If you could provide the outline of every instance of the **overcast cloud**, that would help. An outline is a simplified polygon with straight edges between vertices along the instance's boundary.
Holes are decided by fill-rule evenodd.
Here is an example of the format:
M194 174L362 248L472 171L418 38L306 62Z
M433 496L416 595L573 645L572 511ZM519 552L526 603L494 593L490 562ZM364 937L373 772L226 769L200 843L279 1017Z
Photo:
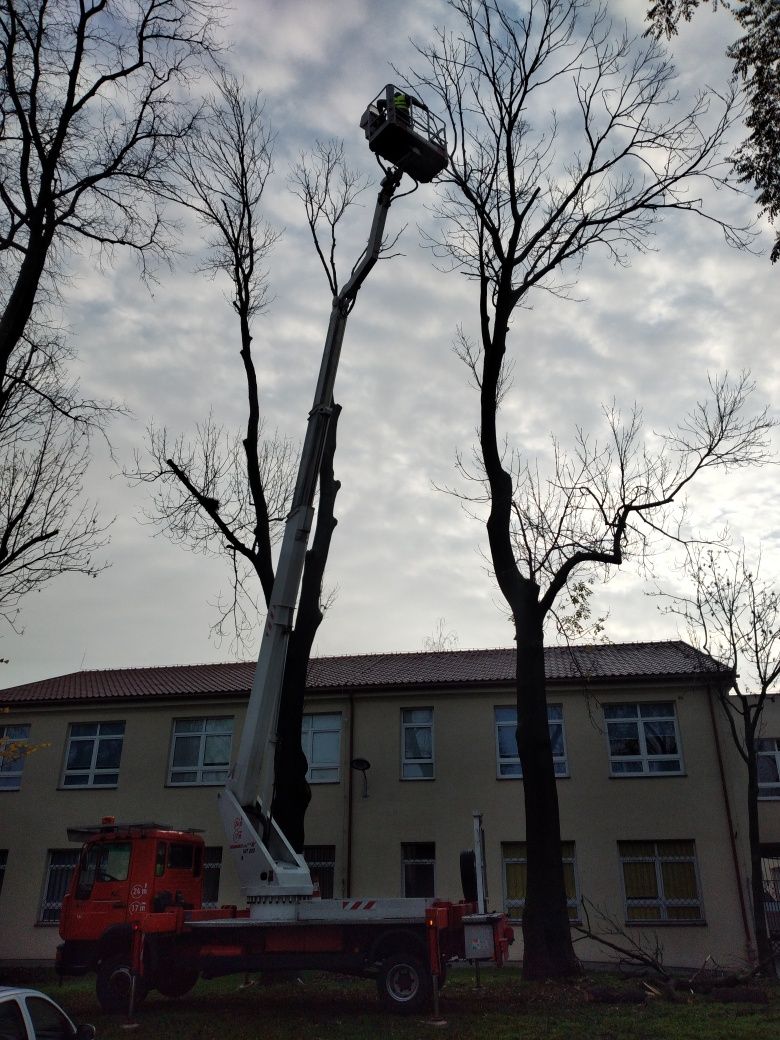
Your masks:
M335 398L343 405L335 472L342 483L326 583L338 591L316 643L315 654L419 650L442 617L463 648L507 646L513 634L485 562L485 529L432 485L453 483L455 451L472 445L479 402L450 346L457 323L474 329L475 287L460 276L439 271L419 240L415 224L426 222L435 190L425 187L391 208L388 230L408 225L402 239L403 256L379 265L362 290L347 331ZM118 469L129 464L150 419L174 432L189 431L212 409L221 422L242 421L244 398L236 329L221 286L192 273L196 257L183 257L173 273L163 271L152 294L139 283L131 258L120 257L115 267L100 273L88 257L75 270L65 318L80 358L79 371L87 394L123 399L134 415L113 425L114 464L98 444L88 491L116 521L107 555L112 567L95 579L66 575L23 604L21 637L5 631L0 653L11 661L0 672L2 686L85 669L229 660L229 647L209 641L214 602L229 580L223 563L184 552L140 522L148 491L128 488ZM518 349L514 387L501 421L518 446L547 453L551 431L570 444L576 423L596 430L602 402L641 403L650 428L660 429L681 416L706 390L708 373L751 368L763 402L775 405L780 379L775 340L780 314L779 274L767 259L729 250L715 226L683 216L667 221L655 238L656 251L635 258L629 270L615 269L599 254L586 258L573 303L540 295L514 322L510 340ZM357 124L364 106L392 76L389 62L405 69L414 59L408 36L424 40L433 24L446 22L449 12L439 0L338 0L237 0L225 33L232 43L235 69L266 95L268 115L277 133L276 178L268 193L267 217L287 229L269 264L275 301L254 332L268 422L299 441L303 435L330 309L329 293L303 225L299 202L284 188L288 165L318 138L343 137L351 162L378 180L378 171ZM780 563L777 468L708 481L690 497L693 517L711 526L727 521L753 545L763 540L767 568ZM610 613L607 634L614 640L675 638L678 628L645 594L646 586L627 570L599 592L597 611ZM674 44L683 92L707 82L723 86L728 70L722 51L735 32L730 18L703 10ZM375 193L370 191L343 238L342 270L350 266L365 244ZM640 31L644 3L627 0L613 10ZM743 199L733 213L750 216L752 205Z

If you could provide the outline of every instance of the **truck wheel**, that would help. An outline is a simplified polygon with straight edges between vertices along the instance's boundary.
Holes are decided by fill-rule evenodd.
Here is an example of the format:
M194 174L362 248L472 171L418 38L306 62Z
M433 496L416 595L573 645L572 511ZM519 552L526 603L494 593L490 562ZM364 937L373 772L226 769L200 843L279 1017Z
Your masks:
M411 954L399 953L388 958L382 962L377 980L379 999L385 1009L406 1015L417 1012L426 1007L431 997L432 985L430 973L418 957Z
M155 980L156 987L163 996L173 999L182 997L194 987L199 977L199 971L193 968L165 966L160 969Z
M117 1013L126 1012L129 1007L132 977L128 954L124 953L103 959L98 968L96 982L96 994L102 1010L107 1013ZM148 987L144 980L136 979L134 1005L138 1008L148 992Z

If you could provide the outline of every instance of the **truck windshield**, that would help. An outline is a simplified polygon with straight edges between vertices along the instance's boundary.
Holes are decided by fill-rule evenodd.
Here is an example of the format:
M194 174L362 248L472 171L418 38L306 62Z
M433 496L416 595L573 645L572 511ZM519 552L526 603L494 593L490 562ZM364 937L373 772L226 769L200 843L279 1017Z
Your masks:
M111 882L124 881L128 878L131 850L131 844L126 842L92 846L82 857L76 894L76 899L88 899L96 882Z

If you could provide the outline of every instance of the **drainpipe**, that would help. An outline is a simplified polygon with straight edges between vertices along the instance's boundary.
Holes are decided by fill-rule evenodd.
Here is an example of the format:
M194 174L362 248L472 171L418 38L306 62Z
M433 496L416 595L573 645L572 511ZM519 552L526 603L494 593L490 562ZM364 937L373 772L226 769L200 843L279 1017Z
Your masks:
M735 832L726 781L724 764L713 704L712 688L708 683L707 688L707 697L714 738L719 771L728 827L731 852L737 883L737 888L746 946L748 952L753 946L753 939L740 872L738 855L735 838Z
M351 765L354 755L354 693L350 690L349 697L349 719L348 742L347 771L347 785L346 789L347 807L346 856L346 876L344 897L348 899L351 895L352 877L352 849L353 827L353 770Z

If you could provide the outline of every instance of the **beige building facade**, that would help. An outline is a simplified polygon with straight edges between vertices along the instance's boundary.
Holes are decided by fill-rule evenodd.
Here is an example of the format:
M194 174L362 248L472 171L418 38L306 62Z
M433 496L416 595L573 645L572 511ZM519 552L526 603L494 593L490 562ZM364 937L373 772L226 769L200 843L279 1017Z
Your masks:
M660 947L669 967L699 967L708 956L723 967L744 964L752 954L745 769L734 749L714 689L724 678L713 663L681 642L547 649L549 723L558 783L563 847L571 921L605 934L617 927L633 940ZM494 650L323 658L311 663L303 733L313 797L306 820L307 859L325 897L429 895L460 899L459 854L472 843L472 812L484 813L490 904L520 920L525 886L525 820L523 784L514 736L514 652ZM1 692L0 736L35 748L23 757L7 757L0 766L0 961L50 960L56 947L58 907L79 848L67 840L66 827L97 823L104 816L202 829L207 848L206 897L215 904L242 902L217 812L217 795L239 741L254 666L232 664L77 673ZM779 767L780 706L768 705L763 750L762 836L767 842L767 887L780 880L772 874L772 850L780 850L780 780L772 787L772 765ZM580 959L601 964L614 958L604 946L575 932ZM512 956L522 957L520 927Z

